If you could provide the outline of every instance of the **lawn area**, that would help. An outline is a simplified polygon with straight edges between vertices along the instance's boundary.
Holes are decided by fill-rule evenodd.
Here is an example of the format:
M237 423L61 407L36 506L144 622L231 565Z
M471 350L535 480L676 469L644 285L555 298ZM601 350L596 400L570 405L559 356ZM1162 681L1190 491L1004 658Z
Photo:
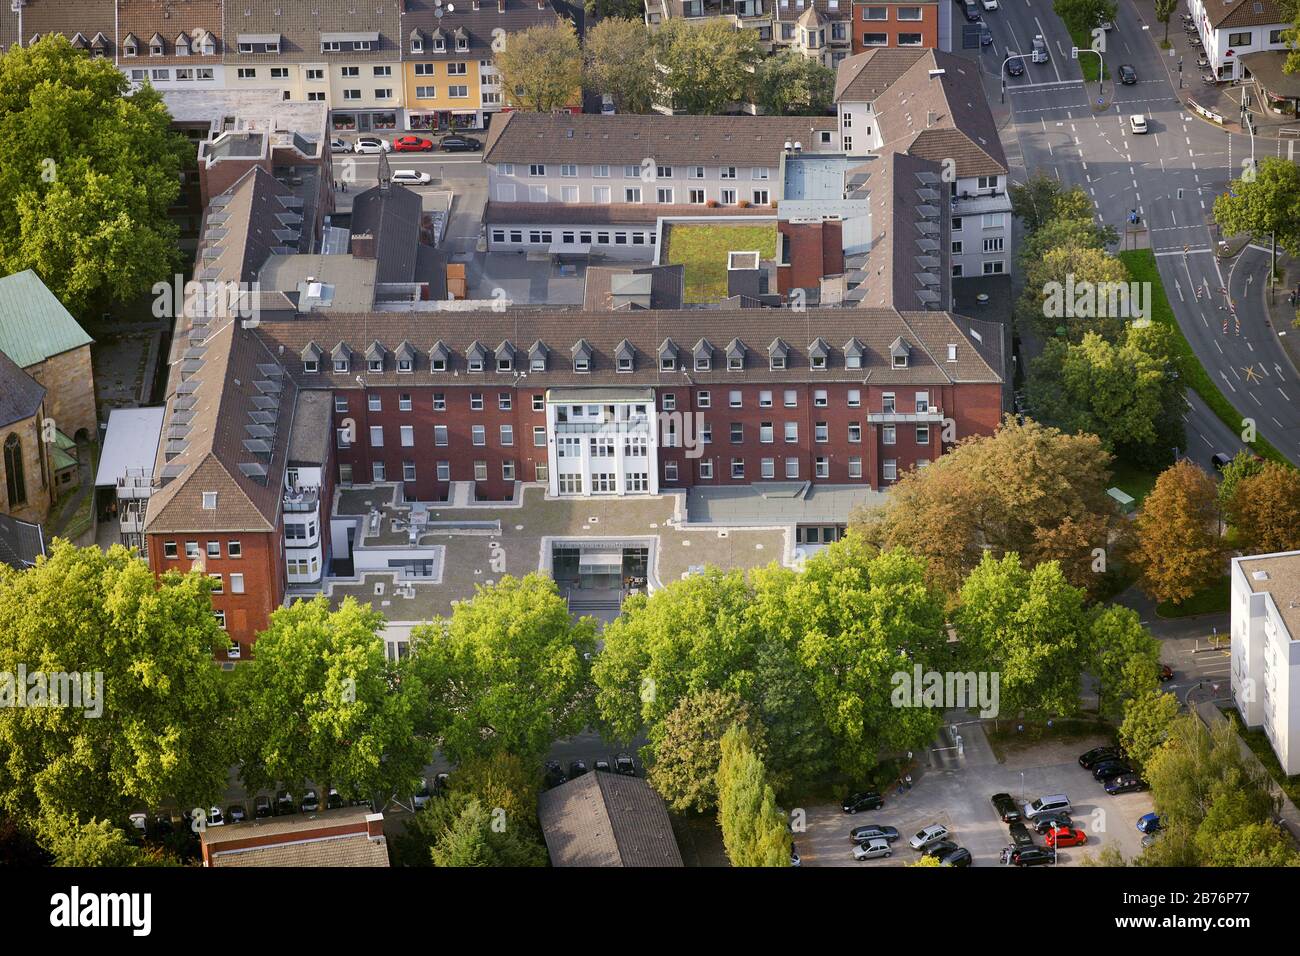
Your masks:
M1156 610L1159 617L1166 618L1178 618L1210 613L1226 613L1230 608L1230 580L1225 576L1220 582L1193 595L1179 605L1167 601L1158 603Z
M1117 458L1113 465L1113 473L1110 486L1119 488L1134 499L1134 509L1140 509L1143 501L1154 487L1158 474L1133 463Z
M774 225L734 225L730 224L702 225L670 225L664 257L665 263L685 265L685 297L687 302L704 302L721 300L727 296L727 265L729 252L758 250L760 258L770 260L776 257L777 232Z
M989 744L999 762L1004 764L1010 755L1048 741L1067 743L1084 740L1100 735L1113 738L1114 728L1094 716L1055 718L1049 728L1046 722L1020 721L1013 719L1005 719L984 725Z
M1077 58L1085 83L1096 82L1098 78L1100 58L1093 54L1084 52ZM1092 50L1093 37L1091 28L1076 28L1062 15L1063 20L1072 39L1072 44L1082 50ZM1060 16L1059 4L1053 7ZM1110 72L1108 68L1105 75L1110 76Z
M1174 347L1179 357L1186 383L1233 432L1241 432L1243 417L1227 400L1196 357L1179 326L1165 294L1153 252L1149 250L1132 250L1118 253L1118 257L1127 267L1131 280L1152 283L1152 320L1170 327L1175 331ZM1257 435L1251 446L1257 454L1286 465L1288 461L1262 436Z
M1238 734L1263 765L1269 774L1292 802L1300 804L1300 776L1286 776L1274 752L1265 732L1262 728L1250 729L1245 728L1238 713L1234 711L1227 711L1226 714Z

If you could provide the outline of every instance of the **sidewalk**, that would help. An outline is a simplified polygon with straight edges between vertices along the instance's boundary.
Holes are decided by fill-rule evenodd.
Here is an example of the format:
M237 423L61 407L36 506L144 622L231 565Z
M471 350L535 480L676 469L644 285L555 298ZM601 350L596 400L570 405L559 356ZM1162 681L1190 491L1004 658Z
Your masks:
M1296 137L1296 132L1283 134L1283 130L1300 130L1300 119L1259 110L1260 97L1251 84L1234 81L1211 86L1202 82L1202 76L1209 73L1209 68L1197 65L1204 57L1204 51L1191 46L1180 17L1185 8L1180 5L1168 24L1168 38L1172 52L1159 46L1165 37L1165 26L1155 18L1155 0L1132 0L1135 11L1143 25L1150 25L1149 40L1164 66L1175 95L1192 115L1205 122L1234 133L1248 134L1240 121L1242 90L1249 90L1251 103L1249 107L1254 123L1256 137L1276 139ZM1182 62L1181 87L1178 64Z
M1294 366L1300 369L1300 330L1295 324L1300 306L1300 296L1294 305L1288 299L1289 293L1300 288L1300 264L1288 256L1279 247L1278 254L1278 266L1283 274L1271 299L1265 292L1265 300L1268 306L1267 320L1277 335L1279 340Z

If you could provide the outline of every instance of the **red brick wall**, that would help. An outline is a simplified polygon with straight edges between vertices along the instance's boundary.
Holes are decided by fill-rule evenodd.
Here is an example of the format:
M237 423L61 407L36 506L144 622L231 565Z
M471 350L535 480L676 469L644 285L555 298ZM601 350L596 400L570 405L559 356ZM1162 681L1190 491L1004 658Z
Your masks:
M938 45L938 23L939 11L937 3L853 2L852 49L855 54L878 46L867 47L863 43L863 34L868 33L883 33L888 36L888 47L897 47L899 33L922 33L922 48L935 49ZM918 21L899 21L898 16L898 7L912 7L920 5L922 20ZM864 11L869 7L888 7L888 19L883 21L875 20L869 21L863 20Z

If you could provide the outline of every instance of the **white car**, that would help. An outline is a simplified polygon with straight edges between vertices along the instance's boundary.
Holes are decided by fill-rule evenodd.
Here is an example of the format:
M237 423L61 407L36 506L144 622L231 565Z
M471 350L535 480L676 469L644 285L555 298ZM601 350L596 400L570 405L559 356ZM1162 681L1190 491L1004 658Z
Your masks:
M892 853L889 842L882 838L873 838L866 843L854 847L852 852L855 860L859 861L883 857L888 858Z
M940 824L934 824L926 827L916 833L909 841L910 846L915 850L922 850L934 843L947 838L949 833L946 827Z
M991 11L999 9L999 0L982 0L983 9L987 11Z
M1143 114L1134 114L1130 116L1130 129L1133 134L1145 134L1148 129L1147 121Z
M364 136L357 139L354 146L354 152L360 155L385 153L390 152L392 147L390 143L378 137L368 136Z
M430 183L432 178L430 174L426 172L409 169L400 169L392 171L391 180L394 183L404 185L424 185Z
M431 795L426 778L421 778L420 786L416 793L412 796L412 804L415 810L421 809L429 802Z
M143 812L135 812L130 814L128 818L133 828L143 833L147 830L147 814Z
M331 153L349 153L353 149L352 144L336 137L331 139L330 144L330 149Z

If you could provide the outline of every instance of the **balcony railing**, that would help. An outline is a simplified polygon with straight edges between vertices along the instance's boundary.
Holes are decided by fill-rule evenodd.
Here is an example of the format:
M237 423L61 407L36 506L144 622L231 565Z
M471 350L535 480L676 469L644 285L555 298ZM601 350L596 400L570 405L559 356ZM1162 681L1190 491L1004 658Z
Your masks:
M297 491L286 493L283 498L283 507L286 512L299 513L314 512L319 506L319 488L308 488Z

